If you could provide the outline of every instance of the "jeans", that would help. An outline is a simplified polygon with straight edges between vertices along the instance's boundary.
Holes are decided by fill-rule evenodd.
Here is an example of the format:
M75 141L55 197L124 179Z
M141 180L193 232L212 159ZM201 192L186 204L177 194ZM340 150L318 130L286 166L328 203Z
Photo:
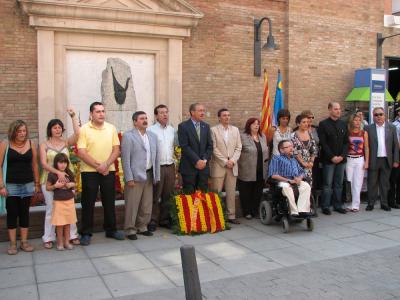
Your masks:
M98 191L100 186L102 206L103 206L104 220L103 227L106 233L111 233L116 231L115 204L115 172L113 171L105 176L97 172L81 172L82 184L82 197L81 201L82 209L80 235L91 235L93 231L93 222L95 202L97 197Z
M323 191L322 195L321 208L324 209L329 208L331 204L331 198L332 200L332 204L334 209L342 208L342 195L344 175L345 168L346 164L344 162L339 164L324 164L323 169Z

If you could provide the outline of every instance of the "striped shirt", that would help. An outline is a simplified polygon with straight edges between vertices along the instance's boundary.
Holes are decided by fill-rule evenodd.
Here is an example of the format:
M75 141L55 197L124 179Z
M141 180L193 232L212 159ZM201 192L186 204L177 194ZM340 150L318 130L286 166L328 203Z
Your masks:
M284 177L288 179L292 179L296 177L304 175L304 171L301 167L296 159L297 158L291 157L291 158L285 155L280 154L282 155L277 156L277 155L273 156L271 161L270 162L269 166L268 177L270 177L274 175L278 175Z

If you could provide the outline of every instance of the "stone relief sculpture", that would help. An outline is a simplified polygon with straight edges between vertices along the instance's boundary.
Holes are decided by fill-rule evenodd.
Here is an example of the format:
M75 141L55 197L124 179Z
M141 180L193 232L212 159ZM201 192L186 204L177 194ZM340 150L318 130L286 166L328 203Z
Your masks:
M125 103L126 95L126 90L127 92L129 82L131 78L129 76L126 81L125 87L121 86L116 78L112 66L111 68L112 76L113 80L114 94L116 102L120 105L122 105Z
M125 131L133 126L131 117L134 111L136 111L137 105L135 92L133 84L133 76L129 64L118 58L108 58L106 68L102 73L101 91L102 101L105 105L107 110L107 120L115 125L119 131Z

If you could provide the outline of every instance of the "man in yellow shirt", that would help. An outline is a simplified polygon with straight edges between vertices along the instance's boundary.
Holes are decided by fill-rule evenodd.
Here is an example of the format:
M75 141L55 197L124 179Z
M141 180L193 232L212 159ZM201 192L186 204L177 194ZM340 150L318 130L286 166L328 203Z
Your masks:
M112 124L105 122L105 110L104 105L100 102L95 102L90 105L90 121L81 127L79 139L77 144L78 150L78 155L82 161L81 169L82 187L82 197L81 201L82 209L80 234L81 234L80 244L85 246L90 244L93 227L93 217L96 198L100 186L102 204L104 211L104 220L103 227L105 231L106 237L122 240L124 239L123 233L116 230L115 206L115 171L114 162L120 154L120 144L116 129Z

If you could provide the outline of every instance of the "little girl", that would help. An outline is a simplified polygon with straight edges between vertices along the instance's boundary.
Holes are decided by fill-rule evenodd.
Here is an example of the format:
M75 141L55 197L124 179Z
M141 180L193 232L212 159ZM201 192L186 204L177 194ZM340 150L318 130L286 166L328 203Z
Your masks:
M58 180L57 174L49 173L46 185L47 191L54 191L54 200L51 224L56 226L57 242L57 250L61 251L65 249L72 250L73 248L72 244L70 244L70 225L76 223L77 220L75 208L74 193L73 189L75 186L72 173L69 168L69 160L66 154L62 153L58 153L54 159L54 168L67 174L66 178L67 182L64 183Z

